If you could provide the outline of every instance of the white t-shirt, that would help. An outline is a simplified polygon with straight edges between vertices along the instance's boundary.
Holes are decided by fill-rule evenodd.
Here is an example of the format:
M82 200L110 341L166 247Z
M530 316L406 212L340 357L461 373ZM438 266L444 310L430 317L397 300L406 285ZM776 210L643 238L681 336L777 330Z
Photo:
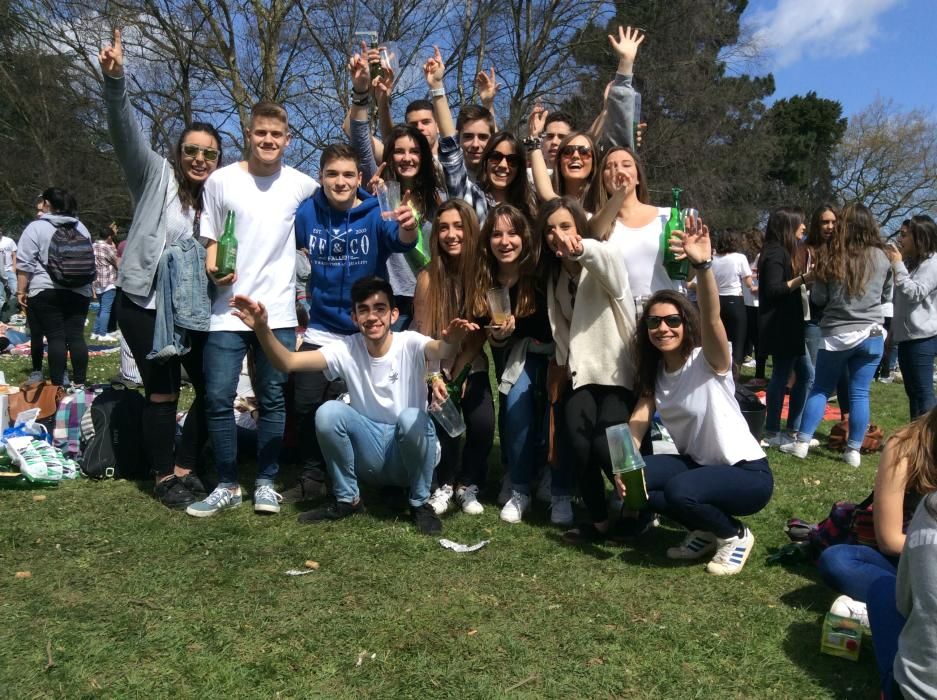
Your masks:
M712 270L717 284L719 296L742 296L742 278L750 277L752 273L751 268L746 257L740 253L729 253L725 255L717 255L713 256Z
M12 271L13 262L17 248L14 240L7 236L2 236L0 239L0 264L2 264L2 272Z
M372 421L393 425L402 411L407 408L417 408L425 411L427 407L427 397L425 347L432 339L413 331L392 332L390 349L383 357L373 357L368 353L364 338L359 332L320 348L327 361L326 377L331 381L341 377L345 382L349 395L351 407Z
M663 289L675 289L674 283L669 277L664 266L663 255L660 249L660 238L670 214L670 209L658 207L658 216L645 226L638 228L627 227L620 220L616 221L609 239L622 249L632 294L635 297L647 296Z
M744 460L753 461L766 456L752 435L735 398L735 387L731 371L721 374L716 373L703 355L702 348L696 347L684 365L674 373L667 373L662 364L655 385L655 403L663 423L673 438L679 454L688 456L700 465L731 465Z
M267 307L270 329L295 328L297 321L295 311L295 249L293 234L295 214L299 205L316 191L318 184L310 177L288 166L283 166L276 174L262 177L251 175L242 163L233 163L213 173L206 183L203 194L204 208L200 224L201 237L217 241L222 235L227 210L235 211L235 228L238 245L236 269L237 279L232 286L214 286L210 331L245 331L249 328L230 313L229 301L234 294L243 294L262 302Z

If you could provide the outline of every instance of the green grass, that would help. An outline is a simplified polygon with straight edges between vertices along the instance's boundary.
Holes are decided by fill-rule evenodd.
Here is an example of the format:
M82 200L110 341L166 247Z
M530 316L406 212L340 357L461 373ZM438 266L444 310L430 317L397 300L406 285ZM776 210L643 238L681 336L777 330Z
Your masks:
M152 501L147 485L128 482L66 483L37 503L32 492L0 492L0 651L0 687L8 698L161 697L356 698L360 697L687 698L877 698L873 653L867 641L858 664L819 654L820 619L836 594L819 584L811 566L765 566L765 555L787 540L781 529L789 516L821 519L837 499L861 500L871 488L877 458L866 456L860 469L852 469L821 448L805 462L771 451L777 491L768 508L748 521L758 540L755 553L739 577L717 578L705 573L701 564L674 565L663 554L683 533L667 525L629 547L605 546L580 549L562 545L541 506L520 526L503 525L490 498L483 516L449 515L443 536L466 544L489 538L492 543L475 554L461 555L442 549L434 539L415 534L404 514L372 506L371 514L324 526L300 526L291 507L274 517L256 517L247 506L204 521L169 512ZM906 421L907 405L901 385L873 386L873 419L888 430ZM320 570L300 578L283 575L310 558L321 563ZM1 366L12 380L26 373L28 360L4 360ZM114 374L116 357L92 360L98 379ZM254 474L243 468L243 484L250 485ZM31 571L31 579L14 579L16 571Z

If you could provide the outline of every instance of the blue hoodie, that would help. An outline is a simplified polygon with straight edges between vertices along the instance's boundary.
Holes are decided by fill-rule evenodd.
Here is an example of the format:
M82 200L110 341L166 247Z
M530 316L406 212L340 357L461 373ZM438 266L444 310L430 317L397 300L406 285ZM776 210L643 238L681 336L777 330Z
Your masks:
M352 306L351 287L358 280L371 275L387 279L386 262L389 254L406 252L414 247L415 243L407 244L400 241L397 221L382 219L377 198L360 188L357 195L362 203L346 212L332 207L326 198L324 188L319 188L312 197L303 202L297 210L295 221L296 249L306 249L311 268L307 291L308 295L310 327L337 334L349 335L358 331L350 316Z

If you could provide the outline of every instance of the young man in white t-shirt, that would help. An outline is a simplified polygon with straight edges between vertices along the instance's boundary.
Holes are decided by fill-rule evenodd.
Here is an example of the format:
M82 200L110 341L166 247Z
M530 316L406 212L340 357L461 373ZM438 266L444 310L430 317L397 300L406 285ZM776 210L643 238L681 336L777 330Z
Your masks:
M362 510L357 479L376 484L408 486L412 521L423 534L438 534L442 526L428 499L438 450L433 422L427 411L426 362L453 358L465 336L479 326L463 319L453 319L439 341L412 331L390 332L398 314L391 286L379 277L359 279L351 288L352 317L360 332L308 352L290 353L280 346L269 329L265 305L240 295L232 300L236 316L253 329L273 365L283 371L323 371L329 379L343 378L348 390L349 404L336 400L325 402L316 413L316 435L333 484L336 503L299 515L300 523L338 520Z
M314 193L319 184L306 175L281 163L290 138L286 111L276 103L262 102L252 108L248 159L218 169L206 182L203 193L204 208L200 223L200 235L207 240L207 272L215 285L209 331L204 350L207 426L219 480L218 486L206 499L188 506L186 513L203 518L243 502L237 479L237 435L233 407L238 379L244 357L250 348L255 350L254 390L259 406L257 437L257 476L253 497L255 513L279 513L281 497L274 491L285 421L284 386L288 375L272 366L251 329L230 313L229 302L236 293L263 299L271 310L269 324L276 341L291 352L295 344L296 315L294 282L295 250L292 240L295 213L300 204ZM235 272L222 278L217 277L216 253L228 210L234 212L238 251Z
M17 247L15 241L4 233L0 233L0 264L2 264L2 273L3 277L0 283L0 306L2 308L8 293L10 297L15 297L17 288L16 275L16 268L15 264Z

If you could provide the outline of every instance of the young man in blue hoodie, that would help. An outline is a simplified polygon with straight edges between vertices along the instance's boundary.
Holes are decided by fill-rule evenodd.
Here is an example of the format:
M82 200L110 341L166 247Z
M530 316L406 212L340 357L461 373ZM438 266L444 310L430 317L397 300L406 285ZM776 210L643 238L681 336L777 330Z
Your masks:
M403 204L393 214L393 218L383 218L377 199L361 188L361 175L356 151L348 145L340 143L327 146L320 158L320 189L298 208L295 224L296 247L306 252L311 268L307 292L310 319L299 351L314 351L327 344L359 331L348 310L352 308L351 289L355 281L372 276L386 277L386 262L389 255L411 250L417 241L417 223L409 207ZM321 371L298 373L294 378L294 405L302 439L299 445L301 472L299 483L282 494L284 502L307 501L325 496L325 473L315 431L315 413L320 405L344 391L338 383L330 383Z

